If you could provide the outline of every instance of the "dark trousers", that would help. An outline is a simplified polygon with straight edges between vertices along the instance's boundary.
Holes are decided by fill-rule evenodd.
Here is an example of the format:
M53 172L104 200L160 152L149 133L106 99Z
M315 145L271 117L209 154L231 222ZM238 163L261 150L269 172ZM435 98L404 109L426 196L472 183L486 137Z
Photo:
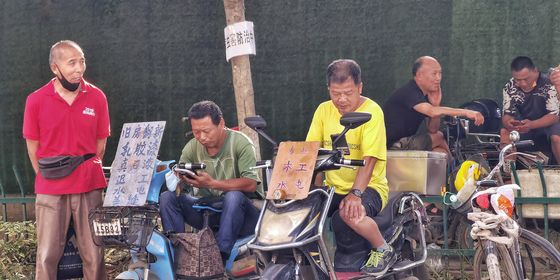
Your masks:
M341 249L343 250L346 248L350 250L354 250L354 248L371 248L371 244L365 239L350 228L342 219L339 214L339 208L340 202L347 196L345 195L335 194L332 201L328 214L330 216L332 216L332 225L337 245L337 251ZM367 216L371 218L375 217L382 209L382 202L378 193L373 188L366 188L362 197L362 205L364 206Z
M231 191L224 193L223 210L219 215L212 215L209 220L209 225L212 229L215 225L219 225L216 237L217 242L221 252L229 254L234 244L238 238L254 234L256 225L259 215L259 211L245 195L239 191ZM175 192L165 191L160 197L160 212L164 231L185 232L185 222L196 229L202 229L204 220L202 212L192 208L197 199L188 195L176 196Z

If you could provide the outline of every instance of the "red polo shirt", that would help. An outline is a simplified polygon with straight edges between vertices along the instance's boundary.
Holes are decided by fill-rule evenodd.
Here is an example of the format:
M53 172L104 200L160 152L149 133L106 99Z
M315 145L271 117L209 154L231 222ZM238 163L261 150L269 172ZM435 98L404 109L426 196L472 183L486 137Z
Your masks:
M96 139L106 139L110 134L110 127L107 102L105 94L98 88L82 79L81 89L71 106L55 92L54 79L47 84L28 96L25 107L23 130L23 137L26 139L39 141L37 159L61 155L75 155L96 154ZM94 157L79 165L69 176L58 179L44 179L39 172L35 179L35 194L71 194L88 192L95 189L106 187L106 183L102 170L102 163L98 157Z

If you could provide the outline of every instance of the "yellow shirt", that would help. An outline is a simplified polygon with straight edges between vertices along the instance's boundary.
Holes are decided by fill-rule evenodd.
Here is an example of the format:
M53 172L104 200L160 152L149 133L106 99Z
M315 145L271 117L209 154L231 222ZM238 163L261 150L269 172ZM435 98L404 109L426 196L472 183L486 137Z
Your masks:
M379 194L384 206L388 199L388 186L386 176L386 135L383 112L380 106L371 99L367 98L358 108L355 112L366 112L372 115L371 120L364 124L354 129L350 129L345 136L350 151L350 155L345 155L345 159L363 159L364 156L371 156L377 158L368 186L376 190ZM331 135L341 133L344 128L340 123L341 114L337 110L332 101L326 101L319 105L314 114L312 122L305 141L319 141L322 148L332 149L332 144ZM326 172L326 184L330 186L336 186L335 193L346 195L351 190L357 173L357 169L343 168Z

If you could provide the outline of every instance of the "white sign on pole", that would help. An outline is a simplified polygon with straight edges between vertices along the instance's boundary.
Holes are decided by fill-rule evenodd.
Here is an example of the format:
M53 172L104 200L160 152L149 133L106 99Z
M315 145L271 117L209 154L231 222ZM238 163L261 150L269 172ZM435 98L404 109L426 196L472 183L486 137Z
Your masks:
M255 55L256 53L254 30L253 22L249 21L245 21L229 25L224 28L225 43L226 55L226 60L229 61L232 57L251 54Z
M156 122L126 123L123 126L116 154L111 169L111 175L103 206L140 206L145 204L149 187L154 171L156 159L163 134L165 126L165 121L158 121Z

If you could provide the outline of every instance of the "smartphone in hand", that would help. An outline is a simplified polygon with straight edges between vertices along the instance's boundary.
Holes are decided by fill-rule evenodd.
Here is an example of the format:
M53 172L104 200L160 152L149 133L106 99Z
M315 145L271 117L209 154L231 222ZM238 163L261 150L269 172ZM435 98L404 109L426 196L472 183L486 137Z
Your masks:
M186 178L194 179L194 176L198 175L193 171L188 169L174 167L174 171L181 175L188 177Z
M197 175L197 170L204 170L206 166L204 163L180 163L174 166L173 165L173 170L179 174L187 177L191 179L194 179L198 174Z

